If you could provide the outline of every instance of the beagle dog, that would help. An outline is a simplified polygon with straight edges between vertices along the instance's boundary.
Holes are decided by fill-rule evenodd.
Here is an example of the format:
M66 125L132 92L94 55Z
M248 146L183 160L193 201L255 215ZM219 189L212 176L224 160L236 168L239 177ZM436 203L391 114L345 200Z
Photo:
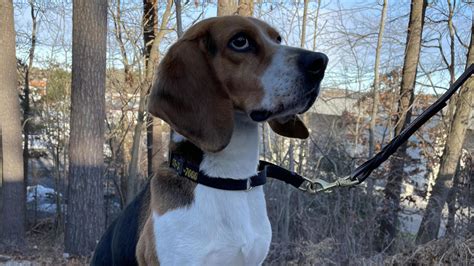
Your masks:
M159 66L155 80L148 98L148 112L166 121L173 130L170 145L170 152L197 166L200 174L211 180L244 181L256 175L259 161L259 123L268 122L275 132L286 137L305 138L309 135L306 127L297 116L309 109L316 99L328 60L327 55L282 45L280 36L277 31L262 21L250 17L231 16L206 19L194 25L171 47ZM92 260L93 265L261 265L267 255L271 240L271 230L262 186L251 186L241 190L225 190L195 182L170 166L164 164L155 174L145 188L112 224L100 240Z

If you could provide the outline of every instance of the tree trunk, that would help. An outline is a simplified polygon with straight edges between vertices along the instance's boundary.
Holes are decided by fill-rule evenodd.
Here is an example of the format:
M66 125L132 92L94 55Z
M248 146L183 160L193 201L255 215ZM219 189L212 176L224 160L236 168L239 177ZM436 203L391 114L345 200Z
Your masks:
M120 0L116 0L115 4L116 6L115 13L113 10L109 13L111 14L114 27L114 35L119 47L122 60L123 67L124 69L125 83L129 89L130 89L135 87L135 80L132 71L132 67L129 62L127 52L123 38L122 29L123 28L121 2ZM119 192L121 200L120 203L122 210L126 202L126 197L128 190L128 175L124 173L128 171L128 166L124 155L123 140L127 137L128 133L128 128L122 137L122 141L117 141L117 136L113 136L110 141L111 143L111 149L116 149L116 154L120 154L117 157L117 161L113 160L111 161L115 161L118 168L120 168L119 181Z
M318 29L318 23L319 15L321 4L321 0L317 0L317 8L315 18L314 27L313 44L313 51L317 50L316 49L316 45Z
M157 21L156 10L157 0L143 0L143 17L142 17L144 45L145 76L145 80L144 85L140 87L139 105L136 124L134 130L131 154L131 158L128 171L129 170L127 182L127 189L126 202L129 203L133 200L138 193L139 189L139 167L140 147L142 131L145 118L145 104L146 94L148 87L148 80L147 78L149 66L153 64L150 59L150 56L153 50L153 43L155 38ZM148 123L152 124L152 118L147 117L147 158L148 165L147 172L149 175L152 168L152 149L153 143L152 132L152 128L148 126Z
M471 161L468 167L468 176L467 180L468 184L467 189L467 203L468 213L473 213L474 203L474 163L471 157ZM470 232L470 237L474 236L474 215L470 215L472 216L468 218L467 232Z
M147 78L149 69L153 67L154 62L151 62L150 57L152 51L153 43L155 40L157 29L158 22L157 13L157 6L158 2L155 0L144 0L143 21L143 34L145 50L145 66L147 75L146 76L147 79L145 83L152 82ZM156 136L156 132L158 129L155 125L156 121L149 113L146 118L147 163L147 172L148 176L152 176L153 172L154 157L154 147L157 141Z
M28 64L26 67L25 76L24 94L23 109L24 110L23 119L24 123L23 128L24 142L23 153L24 175L26 182L28 182L29 156L29 137L31 129L30 122L31 111L30 100L29 76L33 63L36 44L37 19L37 15L35 13L35 8L34 1L30 1L30 12L32 21L31 42L31 46L29 51Z
M148 165L147 163L148 170L147 168L148 177L153 176L153 173L156 172L159 167L164 160L163 151L163 140L162 136L163 130L163 124L161 119L154 117L150 114L147 114L147 124L146 122L147 130L147 157Z
M237 14L238 2L237 0L218 0L217 15L220 16L226 16L233 15Z
M148 4L145 5L144 15L150 16L144 20L144 40L146 44L146 50L145 61L147 62L146 67L146 91L148 92L154 80L155 68L159 61L159 48L162 39L166 31L165 29L171 16L171 9L174 1L170 0L166 1L166 8L162 18L160 28L158 28L157 9L158 2L155 0L147 0ZM164 126L162 120L158 118L154 118L149 113L147 116L147 147L148 175L150 178L164 160L163 151L163 140L162 135Z
M454 12L456 1L454 1L454 7L450 0L447 0L448 9L449 11L447 21L449 31L450 41L450 61L448 62L443 53L441 41L440 42L440 53L442 54L442 58L445 63L450 75L450 86L455 82L455 31L453 23ZM445 117L445 124L449 124L448 122L452 120L456 107L457 95L453 95L450 100L446 116Z
M290 203L292 191L291 187L285 184L281 184L283 197L282 202L282 216L280 230L280 242L285 246L289 245L290 241L290 224L291 218ZM294 158L294 140L290 139L289 142L288 154L289 164L289 171L295 171Z
M3 151L2 146L3 148L2 141L2 124L0 120L0 212L1 214L3 198L2 194L3 188ZM1 235L1 231L0 229L0 233Z
M65 251L75 255L90 255L105 228L103 176L104 166L103 150L104 140L106 61L107 13L107 1L89 1L73 0L73 39L72 64L71 115L69 161L69 175L67 219L65 237Z
M375 142L376 144L375 135L377 115L379 104L379 92L380 76L379 74L380 56L384 31L386 13L387 13L388 0L384 0L382 8L382 12L380 20L378 36L375 58L374 73L373 92L372 90L373 97L373 101L371 113L371 118L369 130L369 159L375 154ZM372 194L373 186L373 179L369 179L367 185L367 191L370 196Z
M398 112L396 122L395 135L401 134L402 130L411 122L412 111L411 107L414 99L414 89L421 45L421 40L424 22L425 12L427 4L427 0L412 0L406 45L404 62L400 92L400 98L398 104ZM379 223L379 229L376 246L379 250L383 250L386 246L390 244L396 236L398 223L398 212L400 204L400 197L401 189L404 173L405 160L407 156L406 152L407 148L406 142L397 151L391 161L390 168L387 184L384 190L383 213L381 213Z
M139 172L140 144L142 139L141 135L145 118L144 114L145 110L145 98L146 92L143 86L140 90L139 104L136 124L134 129L132 145L130 162L128 172L127 187L126 200L127 204L131 202L138 193L139 184L139 178L138 180Z
M303 48L305 47L306 39L306 34L307 16L308 6L309 0L304 0L303 6L304 4L303 11L302 25L300 43L300 47Z
M466 134L472 111L472 107L474 98L474 81L471 77L464 85L459 93L456 110L452 121L449 134L448 134L440 164L440 168L433 187L417 236L416 242L421 244L437 238L440 226L442 210L447 199L449 192L453 185L453 178L456 173L457 166L459 162L462 150L462 147ZM471 30L471 40L467 57L466 68L474 63L474 19Z
M183 33L182 20L182 9L181 0L175 0L175 4L176 20L176 25L177 35L179 39L181 37Z
M15 49L15 37L13 7L12 1L6 0L0 0L0 45L1 49L0 56L0 95L0 122L2 137L3 172L2 205L0 211L0 241L8 246L12 246L20 248L24 244L25 232L25 196L21 133L20 108L18 99L16 62Z
M239 5L237 11L237 13L241 16L246 16L248 17L253 16L254 5L254 1L252 0L239 0Z
M128 183L130 187L127 196L127 203L131 202L141 189L142 182L138 179L139 175L139 165L138 165L140 154L139 150L143 124L145 120L145 97L150 88L154 78L154 71L159 59L159 47L162 39L169 30L166 30L171 14L171 10L174 0L167 0L165 10L163 14L161 23L158 28L157 7L158 2L155 0L144 0L143 26L144 32L145 54L144 53L145 67L145 79L140 90L140 98L137 122L135 126L133 140L131 155L131 161L129 167L129 172ZM150 177L153 174L153 170L163 161L163 157L158 156L157 150L161 150L162 146L161 132L162 130L161 126L155 127L162 124L160 119L146 115L147 141L147 162L148 164L147 173Z
M302 25L300 39L300 47L305 48L306 39L306 35L307 17L309 0L304 0L304 8L303 12ZM308 140L300 140L298 161L299 163L297 172L302 173L304 169L303 167L305 152L305 147L308 147ZM297 193L297 198L296 213L299 214L303 212L304 208L304 197L302 193ZM300 114L301 118L306 126L308 123L307 114ZM293 146L292 149L293 151Z
M460 163L458 162L456 170L453 179L453 183L452 187L449 191L447 198L448 212L448 217L446 225L446 235L449 236L455 236L456 229L455 226L455 215L457 210L456 206L456 202L458 193L458 189L460 180Z

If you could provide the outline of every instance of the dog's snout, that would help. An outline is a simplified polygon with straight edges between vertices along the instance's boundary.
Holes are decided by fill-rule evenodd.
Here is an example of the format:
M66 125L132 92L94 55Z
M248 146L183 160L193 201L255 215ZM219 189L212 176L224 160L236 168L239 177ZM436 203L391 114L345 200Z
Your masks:
M328 62L328 58L325 54L316 52L304 52L299 55L298 61L300 68L306 75L313 76L319 76L323 74L326 68Z

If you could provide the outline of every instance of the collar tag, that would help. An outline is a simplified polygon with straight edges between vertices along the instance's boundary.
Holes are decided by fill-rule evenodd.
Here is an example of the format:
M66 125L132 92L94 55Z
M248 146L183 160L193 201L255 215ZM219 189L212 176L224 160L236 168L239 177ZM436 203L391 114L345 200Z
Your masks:
M175 155L171 160L171 167L175 169L178 175L182 176L183 175L184 167L184 162L181 158L177 158Z

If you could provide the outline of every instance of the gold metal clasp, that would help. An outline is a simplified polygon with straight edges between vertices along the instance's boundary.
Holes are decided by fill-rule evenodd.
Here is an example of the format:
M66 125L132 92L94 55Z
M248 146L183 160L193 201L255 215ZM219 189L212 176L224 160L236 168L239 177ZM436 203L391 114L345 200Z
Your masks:
M348 187L353 186L359 183L358 180L351 180L351 176L345 176L347 177L340 178L336 180L333 182L329 182L319 178L314 179L310 179L305 177L302 177L306 180L300 185L299 189L306 192L313 194L320 192L327 192L331 189L337 187Z

